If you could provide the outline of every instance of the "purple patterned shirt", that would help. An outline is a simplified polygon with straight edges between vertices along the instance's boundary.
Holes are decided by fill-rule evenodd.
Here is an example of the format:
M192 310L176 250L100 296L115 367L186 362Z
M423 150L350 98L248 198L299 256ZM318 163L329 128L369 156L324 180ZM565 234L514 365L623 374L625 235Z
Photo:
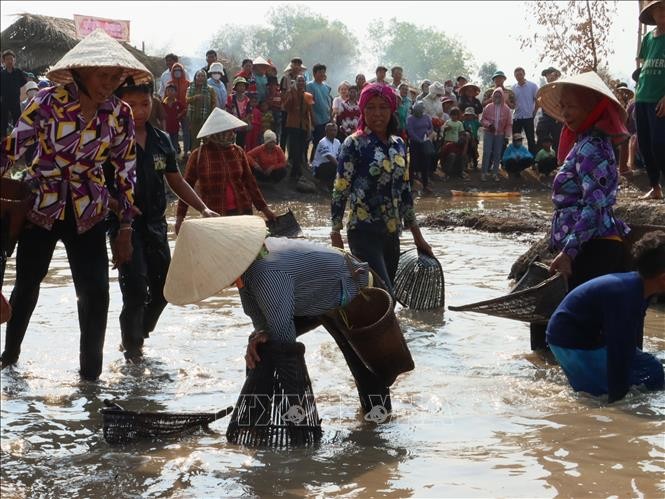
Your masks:
M615 157L610 139L598 137L591 133L582 135L572 148L560 170L554 178L552 199L555 209L553 217L550 244L552 249L564 252L574 260L583 243L593 238L602 238L614 236L624 237L630 230L623 221L616 219L611 208L615 205L618 186L618 171Z
M37 225L50 230L56 220L63 220L68 197L72 203L79 233L85 232L104 218L108 210L109 193L106 187L102 166L107 158L114 167L123 224L130 222L134 215L134 188L136 176L136 153L133 115L128 105L114 96L98 107L96 115L85 125L82 120L77 86L71 84L43 89L37 94L21 116L11 135L6 138L0 153L0 174L2 174L36 142L37 148L35 159L26 171L24 180L30 185L36 196L32 210L27 214L27 218Z

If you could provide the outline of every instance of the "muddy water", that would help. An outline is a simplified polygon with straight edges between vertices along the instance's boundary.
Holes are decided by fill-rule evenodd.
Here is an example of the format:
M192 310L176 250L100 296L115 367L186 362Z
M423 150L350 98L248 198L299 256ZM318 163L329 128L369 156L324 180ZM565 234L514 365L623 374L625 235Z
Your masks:
M146 346L147 361L141 366L127 366L118 350L120 295L115 279L112 284L103 377L98 384L78 381L78 330L74 292L63 248L58 247L29 329L18 366L1 374L2 497L131 497L139 495L166 497L273 496L456 496L611 496L662 497L665 493L665 393L631 392L624 401L613 404L572 392L558 367L548 365L529 352L528 327L520 323L467 313L398 311L417 369L399 378L393 388L393 417L381 426L362 421L352 379L332 339L320 328L302 337L324 428L324 444L317 449L282 452L245 450L225 443L226 420L211 425L216 433L191 435L176 441L144 443L112 448L102 439L99 410L105 397L124 400L127 408L148 410L211 411L234 403L243 381L243 350L251 325L240 309L238 294L229 290L196 306L168 307ZM527 246L530 240L464 230L424 231L446 271L446 304L461 304L502 294L511 286L505 278L513 261ZM550 209L546 198L524 198L514 201L426 200L418 205L421 213L452 206L511 207L545 213ZM327 205L305 205L291 204L310 239L327 240ZM665 310L648 312L645 347L665 361ZM6 292L10 290L14 270L10 263Z

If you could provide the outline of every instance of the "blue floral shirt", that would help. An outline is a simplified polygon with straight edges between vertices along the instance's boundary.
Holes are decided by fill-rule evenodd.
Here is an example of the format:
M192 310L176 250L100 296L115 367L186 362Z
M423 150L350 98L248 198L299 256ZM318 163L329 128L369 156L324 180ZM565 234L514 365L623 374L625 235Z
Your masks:
M332 193L332 218L333 230L340 230L343 226L343 218L348 199L351 210L347 225L348 230L363 227L374 227L381 226L391 233L402 231L403 224L408 227L416 223L408 171L405 159L405 145L402 139L396 136L390 136L388 144L383 143L376 135L359 131L346 138L339 153L337 174Z
M630 230L623 222L615 217L612 209L615 203L618 186L618 170L610 139L589 133L583 136L577 141L554 179L552 200L555 207L550 244L551 248L565 253L574 259L583 243L593 238L624 237Z

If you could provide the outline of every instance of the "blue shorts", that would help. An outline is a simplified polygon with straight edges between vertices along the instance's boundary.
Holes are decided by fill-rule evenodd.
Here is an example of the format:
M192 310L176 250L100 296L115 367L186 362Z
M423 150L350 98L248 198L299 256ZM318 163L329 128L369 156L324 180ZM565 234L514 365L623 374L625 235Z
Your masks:
M564 371L574 391L583 391L595 396L608 394L607 358L607 347L591 350L565 348L549 344L550 348ZM659 390L664 388L665 382L665 376L661 362L652 355L636 348L634 357L629 375L629 382L631 386L645 385L648 390Z

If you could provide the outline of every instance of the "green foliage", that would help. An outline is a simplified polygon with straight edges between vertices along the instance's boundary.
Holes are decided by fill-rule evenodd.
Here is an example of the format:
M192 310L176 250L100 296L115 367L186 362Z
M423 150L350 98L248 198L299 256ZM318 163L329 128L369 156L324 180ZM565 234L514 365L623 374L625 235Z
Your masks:
M261 55L272 60L280 73L293 57L297 56L302 58L310 71L313 64L320 62L327 65L329 80L338 81L335 76L347 76L356 60L358 41L345 25L338 21L331 21L301 5L292 5L287 8L281 7L272 8L267 15L267 27L256 25L245 26L227 25L213 38L211 46L217 48L226 55L238 60L255 57Z
M481 65L478 71L478 75L482 88L491 87L492 82L491 78L494 73L498 70L497 64L493 61L488 61Z
M453 79L460 75L468 75L472 64L472 58L460 43L432 27L420 27L413 23L405 22L392 18L387 24L382 21L375 22L370 28L370 36L374 43L374 48L380 62L389 67L393 65L399 65L403 67L405 77L415 83L425 78L442 81L448 79Z

